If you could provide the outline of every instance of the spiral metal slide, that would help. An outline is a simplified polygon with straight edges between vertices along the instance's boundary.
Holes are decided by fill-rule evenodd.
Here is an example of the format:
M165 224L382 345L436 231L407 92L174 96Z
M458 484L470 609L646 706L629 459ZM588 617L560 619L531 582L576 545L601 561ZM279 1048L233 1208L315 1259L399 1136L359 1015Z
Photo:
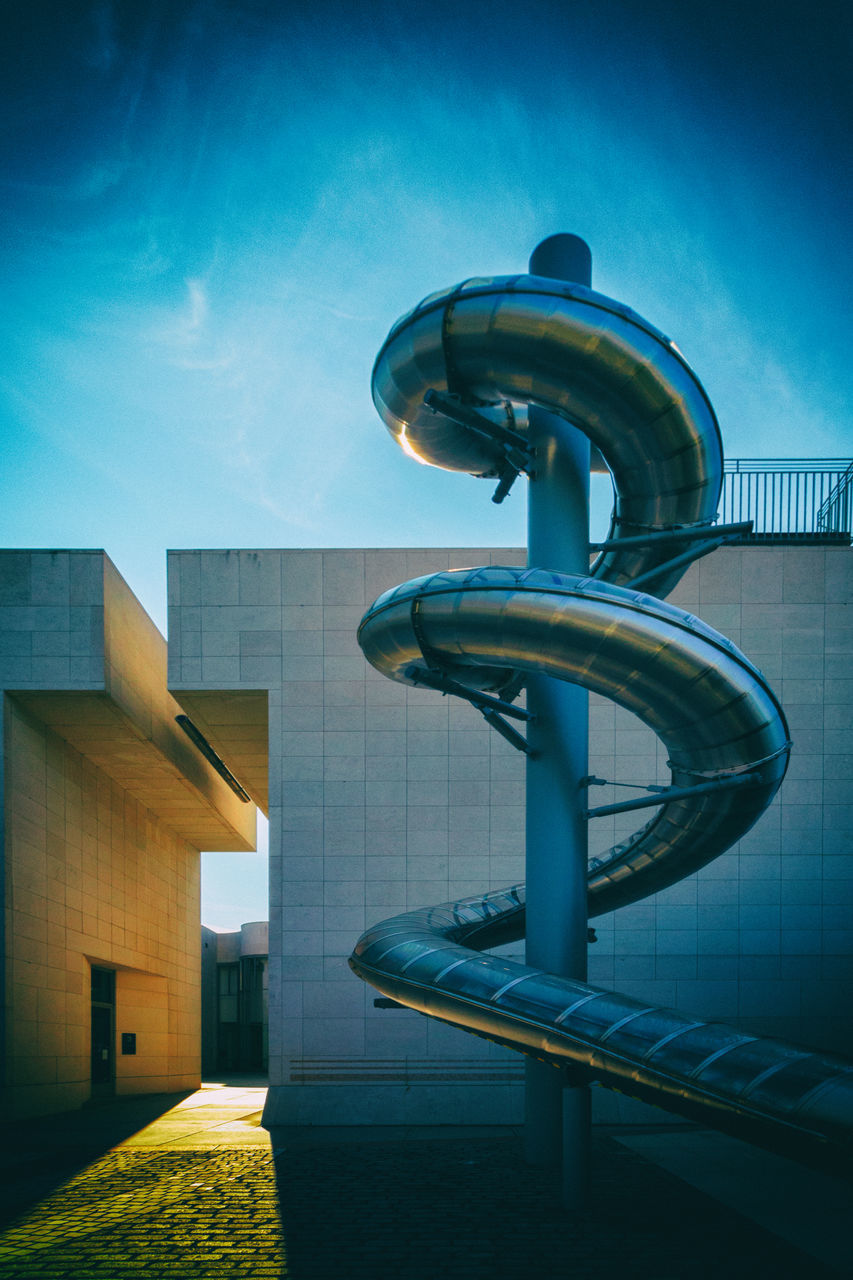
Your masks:
M369 662L388 678L470 696L501 727L527 674L540 673L585 686L629 709L656 732L668 750L674 793L633 836L591 863L587 883L591 916L642 899L706 865L748 831L773 799L786 770L790 745L784 715L764 677L731 642L695 618L661 600L682 574L698 533L712 537L722 479L722 450L716 418L700 384L672 342L627 308L582 286L531 276L471 280L427 299L394 326L375 362L373 397L387 428L407 453L430 465L511 482L515 472L536 466L525 449L525 409L530 403L562 416L586 433L612 473L616 496L608 544L585 577L545 568L491 567L442 572L405 583L379 597L362 620L358 639ZM483 950L524 937L524 885L400 915L369 928L349 959L354 972L393 1000L574 1072L574 1080L596 1082L833 1171L849 1171L853 1122L853 1062L712 1023L522 965ZM630 588L640 576L656 595Z

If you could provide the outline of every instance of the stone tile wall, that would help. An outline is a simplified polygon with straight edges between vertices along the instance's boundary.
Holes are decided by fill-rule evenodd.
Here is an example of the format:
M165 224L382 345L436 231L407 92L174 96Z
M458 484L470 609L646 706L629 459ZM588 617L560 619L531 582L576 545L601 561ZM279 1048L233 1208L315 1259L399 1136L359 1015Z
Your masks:
M200 1033L198 956L199 860L197 851L178 838L94 766L7 696L5 708L6 778L6 889L7 1069L4 1108L15 1117L78 1107L90 1094L90 964L117 968L115 1031L137 1033L137 1055L116 1058L116 1093L162 1092L196 1086L199 1077Z
M77 1107L90 1096L90 968L93 963L116 969L116 1036L127 1030L137 1034L137 1055L116 1058L117 1093L170 1091L198 1085L200 1055L199 986L199 852L35 716L17 698L14 691L69 690L85 695L104 689L104 555L100 552L5 552L0 555L0 691L3 727L0 761L0 851L3 863L5 1030L4 1114L19 1117Z
M523 877L524 762L471 708L429 691L399 688L371 671L358 650L354 632L365 608L381 591L414 576L454 565L524 562L519 550L398 550L175 552L170 555L170 684L174 690L268 688L270 703L270 857L271 1103L280 1122L341 1123L517 1120L520 1097L518 1057L414 1013L375 1010L372 994L350 974L345 959L365 925L400 910L511 883ZM787 711L796 748L784 789L760 823L739 845L700 873L642 903L596 921L598 941L590 951L590 980L661 1004L834 1048L852 1050L847 1010L853 989L851 800L853 748L851 703L853 556L848 548L727 548L693 565L671 598L742 645L773 683ZM664 752L651 733L619 709L593 697L590 714L591 773L619 782L666 780ZM639 819L630 816L594 822L590 851L602 850L633 830ZM591 799L604 804L616 789L600 788Z

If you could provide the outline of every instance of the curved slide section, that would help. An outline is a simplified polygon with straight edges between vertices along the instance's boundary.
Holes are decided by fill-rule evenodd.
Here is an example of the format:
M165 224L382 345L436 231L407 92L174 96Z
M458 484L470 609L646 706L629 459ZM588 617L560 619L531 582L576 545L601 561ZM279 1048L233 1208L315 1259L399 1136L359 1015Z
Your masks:
M666 747L676 793L632 837L589 865L589 912L599 914L647 896L705 865L745 834L771 801L785 773L790 745L783 713L764 677L730 641L683 611L625 585L641 575L664 595L684 570L671 562L687 550L691 533L713 525L723 473L717 420L701 386L673 344L628 309L582 287L528 276L472 281L426 300L393 328L374 366L374 400L389 430L410 456L432 465L490 477L522 465L526 405L537 404L564 417L587 433L612 472L616 496L608 547L584 578L548 569L486 568L436 573L381 595L362 620L358 639L369 662L389 678L415 684L440 679L511 700L531 672L582 684L627 708L653 729ZM397 1001L542 1059L578 1069L582 1076L802 1158L836 1168L849 1163L853 1121L853 1063L641 1003L481 952L524 935L524 886L402 915L367 930L349 961L357 974ZM424 403L436 392L443 397L441 414Z

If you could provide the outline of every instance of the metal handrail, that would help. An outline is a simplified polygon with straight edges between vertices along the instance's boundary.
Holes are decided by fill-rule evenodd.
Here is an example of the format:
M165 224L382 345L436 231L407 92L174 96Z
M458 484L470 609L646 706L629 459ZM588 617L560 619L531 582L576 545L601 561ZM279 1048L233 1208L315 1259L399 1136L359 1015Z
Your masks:
M818 529L831 531L835 528L843 528L849 530L851 526L851 497L853 497L853 463L851 463L818 512Z
M853 463L849 458L833 459L729 459L725 465L720 517L724 521L752 520L754 528L750 540L802 541L807 540L850 542L853 534Z
M724 463L724 472L729 473L776 471L781 472L797 471L802 472L838 472L849 468L853 463L849 457L841 458L823 458L817 459L793 458L725 458Z

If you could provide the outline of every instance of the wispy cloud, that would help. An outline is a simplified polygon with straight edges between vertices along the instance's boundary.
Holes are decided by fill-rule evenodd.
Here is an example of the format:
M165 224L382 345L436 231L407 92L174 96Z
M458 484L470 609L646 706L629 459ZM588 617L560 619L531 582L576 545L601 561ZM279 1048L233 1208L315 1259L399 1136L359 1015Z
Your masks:
M164 331L164 338L182 346L194 346L199 344L205 336L205 329L210 313L210 306L207 289L203 280L198 278L190 278L185 281L186 292L185 301L175 316L171 325Z
M210 297L207 284L202 277L191 277L184 281L184 296L179 306L175 307L165 318L157 322L149 332L149 340L164 350L166 360L176 368L190 372L223 373L233 370L237 355L231 343L217 333L217 326L212 322Z

